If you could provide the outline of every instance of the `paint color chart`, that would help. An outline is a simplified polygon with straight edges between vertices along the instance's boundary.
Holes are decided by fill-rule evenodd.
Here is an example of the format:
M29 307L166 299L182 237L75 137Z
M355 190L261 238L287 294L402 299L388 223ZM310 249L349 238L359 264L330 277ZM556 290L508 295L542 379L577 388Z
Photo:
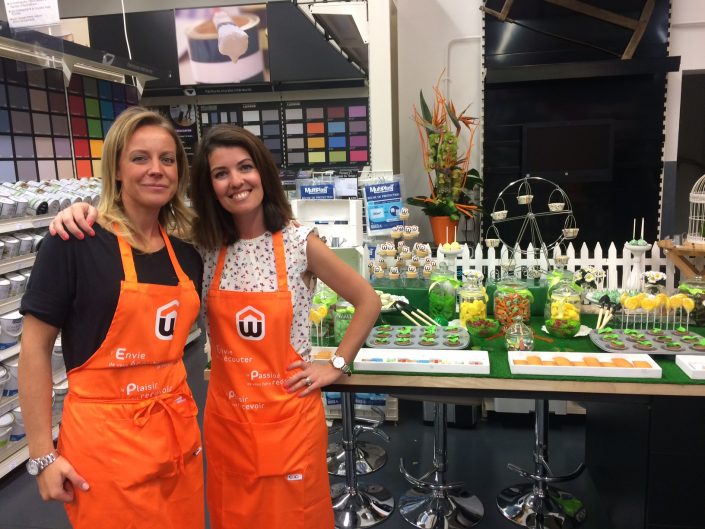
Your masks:
M369 162L368 105L367 99L352 99L350 100L328 100L289 102L284 102L284 124L286 151L286 161L288 166L306 166L342 164L346 165L365 164Z
M76 174L78 178L97 176L101 175L101 161L104 138L117 115L125 109L138 103L138 94L135 87L73 74L68 89L68 102L74 153L76 160Z
M275 163L280 167L283 163L283 142L281 128L280 105L277 101L268 103L246 103L235 105L206 105L200 107L201 136L209 128L218 124L232 124L240 126L262 139L265 145L271 153Z
M0 65L0 182L30 181L73 178L74 174L71 156L71 141L62 73L57 70L46 70L10 60L1 60Z

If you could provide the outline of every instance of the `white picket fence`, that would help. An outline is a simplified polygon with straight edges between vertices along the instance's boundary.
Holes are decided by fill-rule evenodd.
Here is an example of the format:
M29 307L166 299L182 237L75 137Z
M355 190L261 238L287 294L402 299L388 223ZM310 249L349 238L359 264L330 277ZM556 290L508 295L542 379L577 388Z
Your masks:
M622 246L620 255L616 245L612 242L605 253L598 242L591 251L585 242L581 245L579 251L570 243L564 253L569 257L568 269L573 271L590 266L600 268L607 273L604 288L613 289L620 288L634 263L632 252ZM509 259L509 253L507 247L489 248L479 243L472 252L467 245L463 245L462 253L457 256L457 264L463 271L472 269L481 270L486 277L499 273L501 264ZM667 277L666 291L671 293L677 285L678 271L662 252L655 242L649 251L645 252L642 262L642 271L663 271ZM514 267L540 268L546 270L546 261L530 243L525 253L515 252L513 262ZM444 256L439 248L439 258ZM552 255L560 253L556 248Z

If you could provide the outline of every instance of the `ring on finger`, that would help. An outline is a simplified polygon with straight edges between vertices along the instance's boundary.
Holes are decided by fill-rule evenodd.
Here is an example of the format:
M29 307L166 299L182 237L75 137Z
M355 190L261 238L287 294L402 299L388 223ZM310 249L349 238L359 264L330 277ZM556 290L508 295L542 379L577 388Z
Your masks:
M314 383L313 382L308 376L303 380L305 380L305 384L308 386L310 386Z

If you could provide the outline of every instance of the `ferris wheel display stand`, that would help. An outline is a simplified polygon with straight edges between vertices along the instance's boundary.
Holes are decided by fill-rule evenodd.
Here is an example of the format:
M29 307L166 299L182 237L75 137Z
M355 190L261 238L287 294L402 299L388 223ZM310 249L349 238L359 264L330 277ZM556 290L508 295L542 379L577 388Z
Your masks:
M573 212L571 202L564 190L554 182L541 177L527 175L523 178L512 182L500 191L490 214L492 222L485 235L485 245L492 249L504 245L508 252L511 261L517 252L526 256L528 243L540 252L546 263L546 270L549 266L550 250L565 242L575 239L579 232ZM544 218L564 218L561 232L547 233L547 226L541 226ZM544 188L548 193L547 203L542 205L534 201L534 189ZM504 226L519 226L516 240L510 242L506 233L502 235Z

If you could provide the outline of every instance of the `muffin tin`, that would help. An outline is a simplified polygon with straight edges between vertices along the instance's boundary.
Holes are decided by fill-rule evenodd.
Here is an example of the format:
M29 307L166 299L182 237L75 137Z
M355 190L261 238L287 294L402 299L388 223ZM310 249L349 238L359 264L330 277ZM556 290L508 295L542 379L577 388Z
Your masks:
M465 349L470 343L470 336L466 329L458 327L426 326L428 327L383 325L373 328L365 343L369 347L375 348L398 349ZM435 339L429 341L424 339L431 329L435 330ZM408 339L407 345L402 345L397 341L400 337ZM456 342L449 343L447 339L453 340L454 335L458 337ZM378 338L386 338L387 342L380 342Z
M690 355L705 354L705 345L701 347L700 342L705 339L696 333L690 332L683 334L673 330L662 330L660 334L653 334L653 330L634 330L638 335L627 333L622 329L614 329L602 333L592 330L589 335L593 343L602 350L613 353L643 353L653 355L677 355L681 354ZM667 345L668 341L677 342L682 346L678 349L669 349ZM638 342L645 340L651 342L652 348L639 347ZM615 340L623 342L625 348L617 348L610 343Z

